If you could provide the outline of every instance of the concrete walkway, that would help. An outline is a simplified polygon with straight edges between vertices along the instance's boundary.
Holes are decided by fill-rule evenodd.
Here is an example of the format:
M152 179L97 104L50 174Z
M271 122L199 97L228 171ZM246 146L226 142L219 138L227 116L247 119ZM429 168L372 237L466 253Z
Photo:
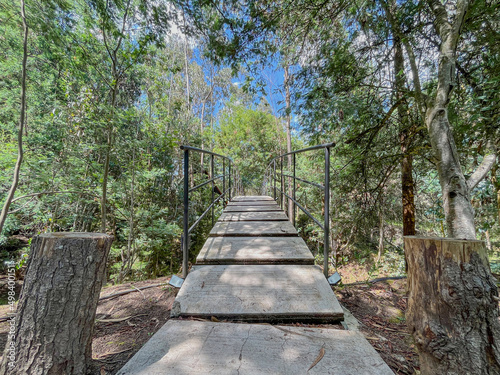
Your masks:
M336 329L282 326L268 324L307 322L330 323L343 321L344 313L320 268L313 265L314 258L284 213L271 197L241 196L232 200L213 229L176 298L171 313L172 318L201 318L205 321L170 319L118 373L119 375L188 374L298 374L353 374L388 375L393 373L361 333ZM224 318L231 322L213 323ZM240 322L259 322L259 325Z

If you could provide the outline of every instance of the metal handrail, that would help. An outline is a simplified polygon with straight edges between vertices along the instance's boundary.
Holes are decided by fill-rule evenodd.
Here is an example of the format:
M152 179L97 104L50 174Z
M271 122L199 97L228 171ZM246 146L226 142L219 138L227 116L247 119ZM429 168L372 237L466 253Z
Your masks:
M210 205L200 216L196 221L188 230L188 234L190 234L199 223L205 216L223 196L225 196L225 194L221 194L217 199L213 201ZM226 189L226 192L230 190L228 189Z
M309 218L323 230L324 234L324 274L328 279L329 269L328 271L329 264L328 260L329 254L330 242L329 238L330 232L330 150L336 144L332 142L301 149L282 154L273 158L266 169L265 178L267 181L267 171L269 168L269 182L273 191L273 198L280 201L280 206L284 209L284 197L287 197L293 203L292 208L292 222L295 227L296 224L296 214L295 206L299 207ZM319 184L296 176L296 154L320 149L324 149L325 155L324 185ZM316 218L304 207L296 200L296 181L298 180L311 185L324 191L324 222L323 224ZM283 173L283 163L285 156L293 155L292 159L293 175ZM292 197L284 191L284 176L293 179ZM277 160L280 164L280 171L277 171ZM281 187L277 188L277 183L280 183ZM280 197L276 196L278 191L281 195ZM265 180L264 184L264 190L267 184ZM277 176L281 177L278 180Z
M281 158L285 156L296 154L308 151L315 150L323 148L331 148L336 146L335 142L330 142L332 143L329 143L313 146L306 148L293 151L280 155L272 159L271 158L271 162L276 159Z
M320 185L322 184L312 182L298 177L294 177L291 175L290 175L283 173L283 176L293 178L300 181L307 183L311 185L319 188L323 190L325 189L324 185Z
M187 277L188 269L190 240L189 235L207 214L212 211L212 226L214 223L214 212L215 204L227 195L231 201L232 191L240 188L239 177L238 171L232 167L233 163L231 158L207 150L185 145L183 145L179 148L184 151L184 197L183 201L184 205L183 216L183 232L181 240L183 257L182 268L183 279ZM196 152L210 155L210 166L211 170L210 179L192 188L189 188L189 160L190 152ZM211 183L212 188L211 199L211 203L208 207L197 219L190 227L189 224L189 194L194 191ZM214 176L215 158L222 158L222 167L223 171L222 175ZM214 195L215 181L222 178L223 183L222 192L216 199ZM226 177L228 177L228 186L226 189ZM235 187L232 186L235 181Z
M185 145L181 145L180 148L182 150L186 150L199 151L197 152L208 154L230 160L232 162L233 162L231 158L230 157L218 154L211 151L206 150L199 148L194 147Z
M211 179L194 187L189 189L189 192L195 191L200 188L208 184L209 183L214 181L223 177L223 175L220 175L215 177Z
M278 191L290 199L310 218L323 230L324 230L324 224L320 223L316 218L314 218L310 212L294 199L284 192L278 189Z

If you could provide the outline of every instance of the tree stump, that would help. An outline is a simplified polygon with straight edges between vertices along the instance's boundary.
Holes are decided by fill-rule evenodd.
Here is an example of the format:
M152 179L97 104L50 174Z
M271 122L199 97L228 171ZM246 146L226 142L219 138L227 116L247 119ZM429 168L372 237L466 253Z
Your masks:
M15 325L14 339L7 345L2 365L0 369L0 374L75 375L86 374L88 362L91 358L93 329L99 294L106 277L106 263L113 237L98 233L48 233L33 238L28 263L27 271L18 306ZM14 352L9 353L9 346Z
M500 331L497 282L491 274L489 263L485 247L482 241L435 238L427 238L408 236L404 238L406 256L408 264L408 306L406 317L409 329L414 338L419 355L422 375L448 374L473 375L500 374Z

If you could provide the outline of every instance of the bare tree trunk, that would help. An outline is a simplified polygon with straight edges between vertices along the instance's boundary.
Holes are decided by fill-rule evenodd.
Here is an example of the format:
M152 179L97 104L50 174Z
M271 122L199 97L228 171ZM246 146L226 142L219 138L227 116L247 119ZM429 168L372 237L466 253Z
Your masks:
M127 252L125 256L123 246L121 252L121 258L122 262L120 270L118 277L118 283L122 283L124 278L130 271L132 264L131 260L132 258L132 245L134 238L134 209L135 201L134 203L135 175L135 153L136 155L135 145L134 145L132 157L132 172L131 187L130 208L129 227L129 231L127 243ZM138 129L136 133L136 139L138 136Z
M116 78L115 85L112 92L112 99L111 106L112 114L110 119L110 123L107 130L107 134L106 151L103 176L102 194L101 203L101 232L106 234L107 220L107 187L109 172L109 168L112 148L113 146L113 130L114 124L113 124L116 100L117 91L118 87L118 79ZM115 66L113 62L113 67Z
M191 108L190 89L189 65L188 56L188 40L186 35L184 35L184 56L185 70L186 92L186 102L188 106L188 110L192 109ZM184 20L184 26L186 26L186 21L184 16L183 14Z
M403 98L406 87L406 79L405 74L404 59L401 41L399 36L395 34L394 38L395 56L394 60L395 74L395 81L397 100L403 99L397 110L399 119L401 124L400 139L400 145L402 154L401 165L401 187L402 191L403 221L403 231L404 235L415 235L415 214L414 191L414 185L412 172L413 160L409 150L412 137L413 130L416 126L410 124L410 120L408 115L409 109L407 101Z
M7 345L4 354L4 360L0 369L0 374L49 375L86 375L88 364L91 359L93 329L99 294L106 277L106 262L113 238L105 234L89 233L51 233L34 237L28 262L28 268L18 306L13 342ZM14 367L9 366L9 347L16 347Z
M202 108L200 120L200 134L202 138L202 141L201 148L204 149L203 130L204 130L204 116L206 100L204 100L202 106ZM203 172L204 154L205 153L201 153L200 157L201 159L201 168Z
M492 246L489 230L486 230L485 233L486 242L486 246L488 251L492 251Z
M464 21L469 2L468 0L457 0L456 15L453 24L449 23L447 10L439 0L429 0L429 4L435 15L435 27L441 40L438 74L438 84L435 96L427 108L425 120L429 133L434 157L437 162L437 168L443 196L443 205L447 227L448 237L467 239L476 239L473 208L470 202L470 191L462 171L457 150L452 133L448 117L448 106L452 90L455 85L456 51L461 28Z
M500 330L497 283L491 274L486 250L482 241L433 238L425 238L410 236L404 239L408 263L408 309L406 315L408 327L414 338L420 357L420 367L422 375L449 374L460 374L481 375L500 374Z
M0 215L0 234L2 233L3 227L12 201L19 183L20 175L20 171L24 155L23 148L23 130L25 126L26 98L26 87L27 65L28 48L27 47L29 30L27 25L25 11L25 4L24 0L20 0L21 10L21 14L23 26L23 54L21 80L21 93L20 116L18 132L18 154L16 163L14 169L14 174L12 184L1 212Z
M284 81L286 93L285 97L286 101L286 125L287 147L287 153L290 153L292 151L291 138L291 109L290 82L291 78L289 72L289 67L287 64L284 69ZM294 204L292 200L288 198L288 217L291 222L293 219L293 214ZM288 181L288 195L292 198L292 180L289 176ZM288 165L291 170L292 166L293 160L293 155L288 155Z
M394 64L395 84L396 100L402 102L397 108L400 125L401 126L399 134L402 157L401 162L401 178L403 230L404 235L415 235L415 214L414 191L414 182L412 173L413 165L413 160L410 150L410 146L417 124L412 124L409 115L409 107L405 96L407 81L405 70L403 50L403 45L404 35L402 35L400 26L397 19L393 16L398 12L396 1L391 0L389 4L384 1L382 3L383 8L390 23L393 35L394 51ZM417 108L421 108L421 92L418 74L411 47L407 41L406 49L409 50L411 68L414 76L414 81L416 96Z

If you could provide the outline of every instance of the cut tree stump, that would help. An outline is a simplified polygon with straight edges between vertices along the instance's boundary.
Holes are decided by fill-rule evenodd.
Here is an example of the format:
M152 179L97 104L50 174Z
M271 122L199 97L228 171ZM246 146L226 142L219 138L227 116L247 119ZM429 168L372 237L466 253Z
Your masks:
M486 249L482 241L435 238L427 238L408 236L404 238L406 256L408 264L408 307L406 317L409 329L414 338L419 353L422 375L447 374L472 374L477 375L500 374L500 330L498 300L498 292L495 280L491 274Z
M87 375L87 367L92 355L92 340L94 323L99 294L106 277L106 263L113 237L105 234L93 233L48 233L33 238L27 270L15 320L15 339L7 344L0 374L49 375ZM9 347L14 348L15 353L14 368L8 365L10 354Z

